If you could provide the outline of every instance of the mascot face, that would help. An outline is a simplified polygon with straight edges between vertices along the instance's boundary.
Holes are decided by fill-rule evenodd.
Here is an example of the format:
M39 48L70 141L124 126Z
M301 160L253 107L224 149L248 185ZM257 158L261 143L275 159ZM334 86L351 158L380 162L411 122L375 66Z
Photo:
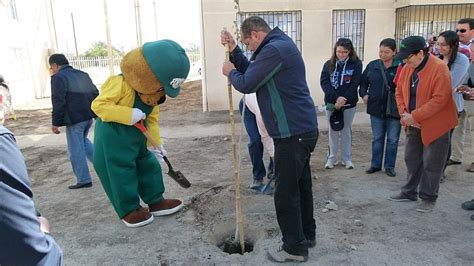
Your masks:
M148 94L138 93L139 97L141 98L142 102L148 105L153 106L161 104L166 100L166 96L165 92L164 87L161 87L158 91L158 92L152 94Z
M146 43L141 47L135 49L126 54L121 63L121 69L125 80L132 88L138 92L141 99L145 104L153 106L164 102L166 96L175 97L179 94L181 84L186 80L190 67L189 60L183 48L173 41L169 40L162 40L154 42Z

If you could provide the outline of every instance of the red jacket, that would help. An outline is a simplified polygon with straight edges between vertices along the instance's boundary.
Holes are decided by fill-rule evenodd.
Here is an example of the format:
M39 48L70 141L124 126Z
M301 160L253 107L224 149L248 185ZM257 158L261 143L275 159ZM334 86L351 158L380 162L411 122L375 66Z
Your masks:
M428 145L435 140L453 128L457 126L457 109L452 97L451 78L450 72L447 65L441 60L431 55L422 70L418 74L419 79L416 96L416 108L411 113L414 120L421 125L421 135L423 144ZM398 79L396 91L396 97L398 109L400 114L408 112L409 108L411 77L414 71L413 66L405 65L401 71Z

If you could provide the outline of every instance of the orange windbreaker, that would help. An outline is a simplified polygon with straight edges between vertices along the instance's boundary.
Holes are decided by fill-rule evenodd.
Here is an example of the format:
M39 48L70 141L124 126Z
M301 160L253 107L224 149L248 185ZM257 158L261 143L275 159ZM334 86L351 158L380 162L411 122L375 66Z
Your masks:
M428 145L435 140L453 128L457 126L457 110L452 96L451 79L450 72L446 64L441 60L432 55L430 55L424 67L418 74L419 80L416 95L416 108L411 113L414 120L421 125L421 135L423 144ZM396 100L400 115L409 110L411 77L414 71L413 67L405 65L401 71L397 84L396 91Z

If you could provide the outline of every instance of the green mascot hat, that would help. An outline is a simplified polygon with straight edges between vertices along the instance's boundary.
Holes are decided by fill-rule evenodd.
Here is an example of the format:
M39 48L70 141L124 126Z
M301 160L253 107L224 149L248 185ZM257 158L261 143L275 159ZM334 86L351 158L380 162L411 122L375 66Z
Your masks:
M184 49L177 43L171 40L160 40L158 41L145 43L142 47L136 48L125 55L121 63L121 68L125 81L131 85L133 89L142 94L150 95L158 93L164 89L166 94L171 97L176 97L180 92L180 87L187 77L190 69L190 63Z

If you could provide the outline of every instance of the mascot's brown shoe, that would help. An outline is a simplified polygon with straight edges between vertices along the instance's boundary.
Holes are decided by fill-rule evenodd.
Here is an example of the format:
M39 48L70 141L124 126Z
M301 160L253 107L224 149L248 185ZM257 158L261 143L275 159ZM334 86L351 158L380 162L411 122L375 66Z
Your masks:
M163 199L158 203L154 204L150 204L149 207L150 213L154 216L160 216L169 215L178 212L184 205L180 200L174 199Z
M125 216L122 220L125 224L127 227L134 228L144 226L154 221L154 216L146 209L142 207L141 207L133 211Z

